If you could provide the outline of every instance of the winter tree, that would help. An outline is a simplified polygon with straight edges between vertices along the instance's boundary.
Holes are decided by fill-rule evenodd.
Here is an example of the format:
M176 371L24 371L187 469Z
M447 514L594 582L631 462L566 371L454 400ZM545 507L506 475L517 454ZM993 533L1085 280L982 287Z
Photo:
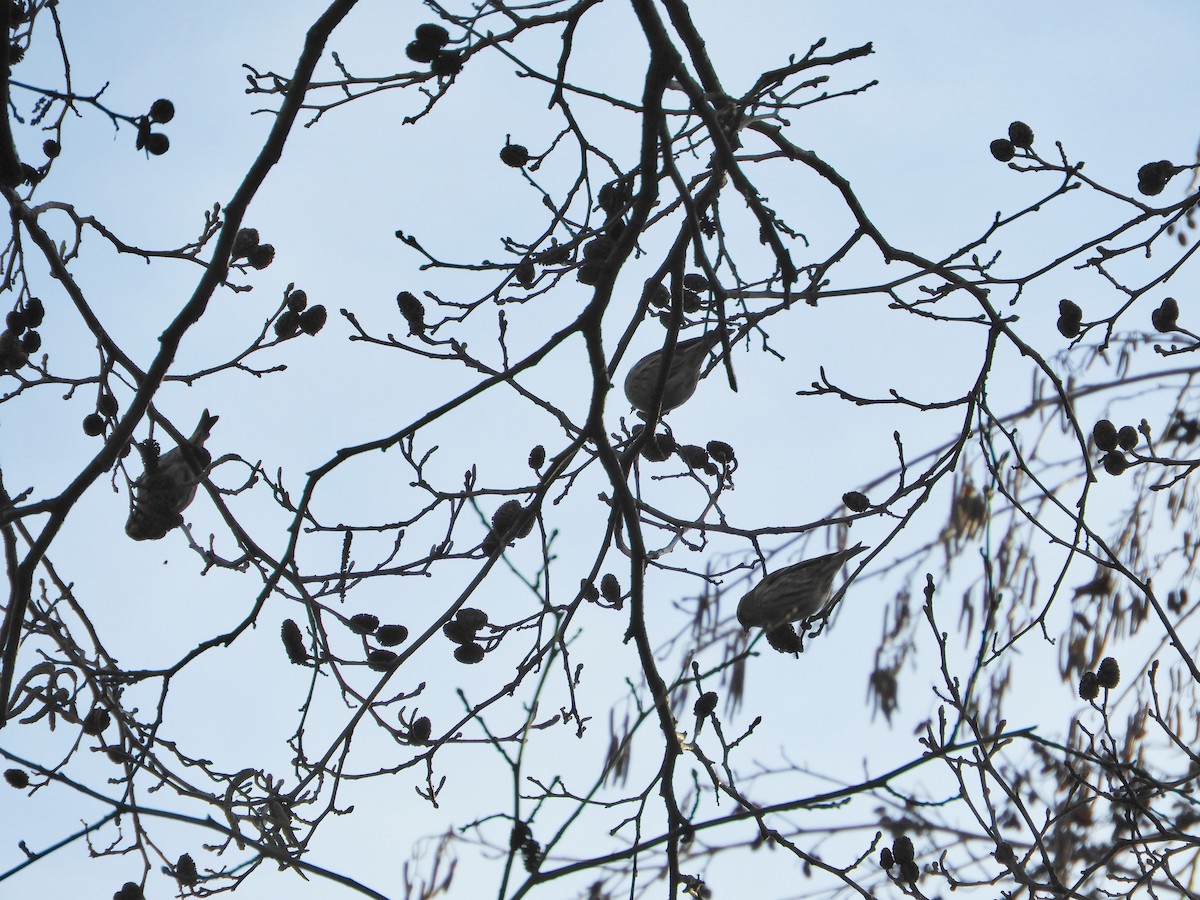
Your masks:
M1197 548L1196 242L1197 160L1193 142L1195 17L1101 3L1084 22L1057 8L883 10L858 22L833 4L567 0L527 3L121 5L114 7L8 0L0 142L5 330L0 335L0 514L8 585L0 646L4 896L502 897L764 896L1195 897L1200 667L1192 575ZM1128 47L1142 26L1167 42L1150 52Z

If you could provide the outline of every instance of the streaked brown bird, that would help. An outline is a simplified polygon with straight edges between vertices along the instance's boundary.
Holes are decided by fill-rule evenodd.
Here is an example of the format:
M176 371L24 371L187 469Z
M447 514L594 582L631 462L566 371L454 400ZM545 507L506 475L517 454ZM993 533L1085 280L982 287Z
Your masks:
M737 613L738 621L744 628L759 627L770 630L789 623L800 622L821 612L829 601L834 578L848 559L869 548L860 543L853 547L797 563L767 575L739 601Z
M211 460L211 455L203 446L218 418L205 410L186 447L178 446L158 457L153 449L142 449L144 472L134 483L135 491L132 508L125 529L127 535L134 540L159 540L183 522L182 514L195 497L198 485Z
M661 413L666 413L684 404L695 393L704 362L710 350L720 343L727 331L722 328L717 328L699 337L676 343L662 396ZM644 413L650 413L654 407L664 351L660 349L646 356L633 366L625 381L625 393L632 406Z

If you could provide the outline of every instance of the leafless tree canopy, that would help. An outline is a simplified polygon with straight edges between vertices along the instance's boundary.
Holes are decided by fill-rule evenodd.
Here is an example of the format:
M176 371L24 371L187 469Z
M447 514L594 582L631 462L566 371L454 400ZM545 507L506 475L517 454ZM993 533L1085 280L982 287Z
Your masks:
M14 885L82 846L105 872L94 895L130 898L231 892L274 876L320 884L325 896L645 896L774 895L1197 896L1198 630L1188 589L1197 550L1195 334L1184 294L1194 284L1196 162L1153 160L1118 185L1092 180L1071 148L1021 122L998 122L988 164L1035 197L933 255L881 226L839 166L806 144L804 118L815 104L856 104L874 85L865 67L873 48L806 40L745 84L721 71L685 0L630 0L618 72L581 64L611 1L431 3L394 71L374 75L337 36L368 5L335 0L311 26L291 72L247 60L246 83L267 137L227 201L177 213L196 233L181 246L121 233L54 177L73 160L75 122L103 120L145 168L173 151L174 103L126 111L71 75L72 3L0 0L8 34L0 174L9 220L2 251L6 326L0 337L0 514L7 578L0 675L6 818L54 822L57 835L0 861ZM511 134L446 135L443 166L455 171L454 141L496 142L488 158L522 199L510 209L477 203L494 243L473 247L416 203L395 211L391 290L348 292L323 298L292 277L255 201L301 136L335 132L355 109L403 122L402 136L435 134L482 70L540 98ZM161 329L128 328L103 261L129 258L191 283L158 301ZM400 819L385 879L321 852L325 835L370 834L387 809ZM306 366L369 391L366 417L294 385ZM20 63L33 54L58 58L57 81L25 83ZM260 448L280 428L304 449L286 465ZM354 226L351 203L306 228L331 233ZM820 749L848 763L834 774L805 761ZM136 640L121 608L154 610ZM255 324L230 308L272 295ZM1087 198L1087 218L1054 219L1075 198ZM148 578L169 579L170 595L146 596ZM757 448L782 433L788 459ZM838 698L840 720L806 711ZM235 426L247 408L259 414L259 431ZM814 222L809 197L834 211ZM193 365L198 334L211 356Z

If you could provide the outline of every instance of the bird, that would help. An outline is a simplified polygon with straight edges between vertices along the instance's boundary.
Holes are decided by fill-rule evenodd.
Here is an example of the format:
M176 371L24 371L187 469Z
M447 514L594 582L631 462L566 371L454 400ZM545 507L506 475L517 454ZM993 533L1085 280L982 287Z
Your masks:
M203 446L218 418L205 409L186 447L178 446L158 457L154 441L140 446L145 471L133 484L135 491L131 511L125 527L126 535L135 540L159 540L183 522L182 513L194 499L198 485L211 460L211 455Z
M671 358L670 368L662 394L660 410L664 414L684 404L694 393L697 387L702 367L709 351L720 342L728 332L723 326L701 336L677 343ZM660 349L644 357L632 367L625 381L625 393L632 407L649 415L655 407L656 393L661 375L661 361L665 350Z
M789 623L800 622L822 612L829 601L834 578L846 561L868 548L860 543L852 547L797 563L767 575L738 601L737 620L746 629L761 627L769 631Z

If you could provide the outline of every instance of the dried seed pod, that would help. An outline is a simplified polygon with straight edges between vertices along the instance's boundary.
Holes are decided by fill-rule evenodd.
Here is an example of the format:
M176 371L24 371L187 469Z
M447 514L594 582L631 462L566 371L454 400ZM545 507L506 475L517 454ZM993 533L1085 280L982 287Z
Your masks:
M1178 302L1172 297L1166 297L1152 314L1151 319L1152 325L1156 330L1166 333L1176 330L1179 312Z
M113 896L113 900L145 900L144 895L139 885L133 882L126 882Z
M1095 700L1099 692L1099 683L1095 673L1090 671L1083 673L1080 679L1078 689L1079 696L1086 701L1091 701Z
M11 768L4 771L4 779L10 786L16 789L23 789L29 786L30 781L28 773L23 770L14 768Z
M297 289L288 294L286 300L288 309L298 314L302 312L306 309L308 300L306 292L301 289Z
M584 259L602 261L608 258L612 253L615 248L615 242L607 236L601 235L585 244L583 248Z
M663 462L675 452L676 444L673 437L668 432L660 432L650 436L643 445L640 452L645 459L652 462Z
M300 330L309 335L313 336L320 332L327 320L327 309L322 305L316 305L299 314L298 325Z
M398 655L394 651L383 649L376 649L369 652L367 657L368 667L375 672L384 673L391 671L399 661Z
M602 261L596 260L588 260L581 265L576 273L577 280L584 285L593 286L601 280L607 270L607 266Z
M505 501L493 514L489 538L498 548L529 535L535 522L535 517L516 499Z
M381 625L377 630L375 636L379 643L386 647L390 647L398 645L402 643L407 639L409 632L405 626L396 624Z
M181 885L190 887L198 883L199 878L196 866L194 861L190 854L184 853L179 858L175 866L175 878Z
M53 159L58 157L61 152L61 148L58 142L52 139L49 139L43 142L43 152L48 159Z
M519 849L524 843L532 838L532 833L530 827L524 821L515 821L510 832L510 849L515 851Z
M421 745L427 743L431 735L431 720L427 717L420 717L413 721L410 728L408 738L411 743Z
M1102 460L1102 464L1106 472L1113 476L1119 476L1128 468L1130 464L1126 457L1121 452L1113 451L1106 454Z
M994 854L996 860L1003 865L1010 866L1016 862L1016 854L1011 844L1005 841L1003 841L997 844L997 848Z
M920 867L914 862L909 862L900 864L899 880L915 884L920 876Z
M30 330L23 335L21 341L21 348L27 354L31 354L35 353L40 349L42 342L40 334L36 331Z
M996 139L991 142L989 148L991 153L996 160L1003 162L1009 162L1015 155L1015 146L1009 139Z
M420 300L411 292L403 291L397 295L397 304L409 327L409 335L419 335L424 333L426 326L424 320L424 307Z
M544 447L539 444L534 447L529 456L528 460L528 464L531 469L537 471L544 465L546 456Z
M1112 657L1106 657L1102 661L1096 673L1096 677L1098 685L1106 689L1113 689L1118 686L1120 679L1120 668L1116 659Z
M1034 139L1034 135L1030 126L1021 121L1014 121L1009 125L1008 130L1009 140L1017 147L1025 149L1031 148Z
M689 468L696 469L704 469L709 462L707 451L703 448L696 445L680 445L675 449L681 459Z
M155 132L151 132L145 136L143 143L144 148L152 155L162 155L168 152L170 144L169 138L166 134Z
M0 372L15 372L27 364L29 356L28 351L24 349L22 339L11 330L7 329L0 333Z
M1115 425L1109 419L1101 419L1095 424L1092 434L1093 441L1098 449L1106 452L1116 449L1118 438L1118 431Z
M514 269L514 278L522 287L527 288L531 287L534 283L536 279L536 270L533 262L529 260L525 260Z
M273 261L275 257L275 249L273 245L269 244L260 244L249 252L247 256L248 265L257 270L262 270L269 266Z
M597 195L597 202L601 209L610 214L626 206L632 198L632 192L629 184L621 181L614 181L602 186Z
M471 665L479 663L484 659L485 653L482 647L475 643L466 643L456 647L453 654L456 661L464 664Z
M252 250L260 245L260 235L257 229L251 228L243 228L238 231L233 243L231 253L231 259L236 259L247 257Z
M880 853L880 866L884 869L891 869L895 864L895 862L892 851L890 847L883 847Z
M528 163L530 156L527 148L519 144L506 144L500 151L499 155L502 162L511 167L516 168L520 168L524 166Z
M709 290L710 286L708 279L703 275L699 273L688 273L683 276L682 283L685 289L697 292L703 292Z
M372 634L376 631L380 624L379 618L373 614L365 613L352 615L348 621L348 627L353 633L364 636Z
M521 851L524 868L531 874L539 871L543 855L542 849L540 845L537 841L530 838L521 844Z
M23 312L27 326L31 328L37 328L42 324L44 317L45 310L42 301L38 298L34 297L29 299L25 304Z
M94 707L83 720L81 724L83 733L92 736L99 736L108 728L111 723L111 716L109 712L101 707Z
M97 406L97 411L107 418L112 418L118 411L119 407L118 402L112 394L105 392L98 397Z
M620 601L622 593L619 581L615 575L611 573L607 573L602 577L600 591L605 600L611 603L616 603Z
M795 627L789 624L785 624L766 630L765 635L769 645L779 653L799 653L802 649L802 640Z
M670 290L664 284L658 283L650 288L648 300L650 304L656 308L663 309L669 307L671 298Z
M1138 188L1140 193L1149 196L1160 194L1177 171L1176 167L1167 159L1142 165L1138 172Z
M82 424L83 431L87 436L94 437L101 435L103 433L104 423L103 417L97 413L91 413L84 417Z
M734 451L731 445L722 441L712 440L706 444L705 449L709 456L718 463L728 466L736 462Z
M175 112L175 108L172 101L166 98L162 98L155 101L151 106L149 112L149 117L152 122L159 124L164 124L169 122L174 118Z
M431 71L436 75L446 77L455 75L463 69L464 57L459 52L441 50L431 63Z
M895 838L893 842L892 848L894 859L902 865L906 863L912 863L915 859L915 849L912 840L906 835L900 835Z
M598 600L600 596L599 591L593 583L585 579L581 579L581 596L586 600L590 602L594 602Z
M456 619L444 623L442 629L445 636L452 642L460 645L472 643L475 637L475 630L464 625L464 623Z
M853 512L858 513L866 511L870 506L869 498L863 493L856 491L851 491L843 494L842 499L845 506Z
M301 630L298 624L293 619L287 619L281 625L281 638L290 661L294 664L303 665L307 662L308 655Z
M1082 320L1082 310L1078 305L1067 299L1062 299L1059 304L1059 315L1056 326L1061 335L1067 338L1074 338L1079 334Z
M715 711L719 698L717 693L713 691L706 691L695 701L693 712L697 718L703 718L710 715Z
M276 320L273 327L275 335L281 340L285 340L293 337L299 333L300 327L300 318L298 314L289 309L285 309Z
M415 36L417 40L434 46L440 48L449 43L450 36L446 28L438 24L432 23L423 23L415 28Z
M549 266L567 262L571 260L571 252L568 246L560 245L555 242L550 247L538 254L537 260L540 264Z
M469 629L474 633L487 626L489 621L487 613L480 609L476 608L464 607L458 611L456 618L465 628Z
M440 52L440 46L432 43L419 40L415 40L406 45L405 54L411 61L422 63L430 63L437 57Z
M1127 425L1120 428L1118 432L1118 443L1121 448L1127 451L1131 451L1138 445L1140 438L1137 428Z

